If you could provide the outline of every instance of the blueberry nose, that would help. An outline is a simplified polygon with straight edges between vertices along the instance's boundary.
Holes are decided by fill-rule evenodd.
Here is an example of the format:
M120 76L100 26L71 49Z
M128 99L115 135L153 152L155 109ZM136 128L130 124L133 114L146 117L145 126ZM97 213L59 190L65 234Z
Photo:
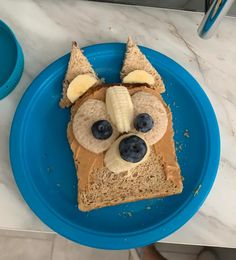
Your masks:
M143 159L147 152L147 146L144 140L138 136L136 135L132 135L127 137L126 137L120 141L119 148L120 155L123 160L134 163L140 162Z

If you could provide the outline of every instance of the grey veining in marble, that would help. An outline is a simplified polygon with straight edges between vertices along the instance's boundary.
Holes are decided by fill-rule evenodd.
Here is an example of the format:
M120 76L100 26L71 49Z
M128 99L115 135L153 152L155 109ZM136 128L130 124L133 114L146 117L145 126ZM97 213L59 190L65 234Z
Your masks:
M8 229L50 231L47 227L35 216L24 202L15 185L10 167L8 153L8 142L10 126L15 109L20 98L34 77L51 62L69 51L71 40L78 40L81 46L103 42L126 41L129 34L140 44L157 50L171 57L184 67L197 79L210 99L215 109L220 126L222 143L222 157L217 179L209 196L200 211L183 227L178 231L165 239L166 242L236 247L236 162L235 158L236 148L236 20L232 18L225 18L218 31L210 40L201 40L197 34L197 27L202 18L202 14L161 10L154 8L135 7L79 1L26 1L9 0L11 1L0 1L0 16L15 32L22 45L25 57L25 68L23 76L19 84L12 94L0 102L0 228Z

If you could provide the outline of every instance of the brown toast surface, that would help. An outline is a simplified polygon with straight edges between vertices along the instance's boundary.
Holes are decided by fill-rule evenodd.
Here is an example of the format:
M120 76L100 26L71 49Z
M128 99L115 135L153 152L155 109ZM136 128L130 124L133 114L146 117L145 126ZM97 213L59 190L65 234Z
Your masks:
M172 125L172 115L170 110L161 97L158 90L151 89L145 86L141 86L133 85L127 86L131 95L139 91L145 91L157 96L161 100L165 107L168 115L168 128L163 138L155 144L150 147L151 151L148 159L144 162L128 172L124 172L119 174L109 171L104 165L103 161L104 157L104 153L96 154L89 151L82 147L77 141L74 136L72 128L72 121L74 116L78 109L87 99L92 98L105 101L105 94L106 90L109 85L102 85L91 89L73 105L72 110L71 120L68 126L67 135L72 150L78 177L78 205L81 211L88 211L97 208L150 198L168 196L182 192L183 187L180 168L177 162L173 137L174 133Z
M67 97L67 90L70 83L73 79L79 75L86 74L90 74L97 79L97 84L99 84L100 80L98 79L96 74L91 65L80 49L75 41L72 44L71 52L67 70L63 84L62 97L60 101L60 106L63 108L71 106L72 104L68 98Z
M146 57L141 51L131 38L132 37L129 37L127 43L126 51L124 60L121 72L121 79L122 79L131 72L135 70L143 70L149 73L153 76L155 81L154 85L151 85L150 87L157 90L160 94L161 93L165 92L165 87L163 83L162 79L160 75L157 71L152 65Z

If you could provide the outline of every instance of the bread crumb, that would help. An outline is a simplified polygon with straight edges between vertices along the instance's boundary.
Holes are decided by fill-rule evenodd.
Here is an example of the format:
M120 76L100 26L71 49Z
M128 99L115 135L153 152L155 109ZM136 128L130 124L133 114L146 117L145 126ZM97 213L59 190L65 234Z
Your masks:
M131 217L133 216L132 212L128 211L127 212L125 211L121 213L118 213L118 215L124 217L124 218Z
M53 168L51 167L47 167L47 171L50 175L53 171Z
M147 205L146 210L151 210L151 208L152 207L148 206Z
M198 195L198 193L202 186L200 183L199 185L194 192L194 196Z
M178 108L179 108L178 104L177 106L175 100L173 103L173 107Z
M181 175L182 181L184 181L184 176Z
M176 142L176 151L179 152L183 150L183 144L181 144L178 142Z
M56 185L57 187L61 187L61 184L57 183Z
M189 132L188 128L187 130L186 128L183 135L185 136L183 137L189 138L190 137Z

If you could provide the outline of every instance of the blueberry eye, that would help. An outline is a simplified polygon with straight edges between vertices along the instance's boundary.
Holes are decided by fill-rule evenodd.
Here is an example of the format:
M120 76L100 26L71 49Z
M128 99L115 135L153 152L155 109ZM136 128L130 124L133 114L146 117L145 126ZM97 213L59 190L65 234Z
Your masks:
M145 113L140 113L142 114L137 115L134 121L134 126L137 131L143 132L145 133L149 131L153 128L154 122L152 118L149 114Z
M109 121L105 120L98 120L92 125L91 130L93 135L96 139L105 140L109 138L112 135L113 131L112 127Z

